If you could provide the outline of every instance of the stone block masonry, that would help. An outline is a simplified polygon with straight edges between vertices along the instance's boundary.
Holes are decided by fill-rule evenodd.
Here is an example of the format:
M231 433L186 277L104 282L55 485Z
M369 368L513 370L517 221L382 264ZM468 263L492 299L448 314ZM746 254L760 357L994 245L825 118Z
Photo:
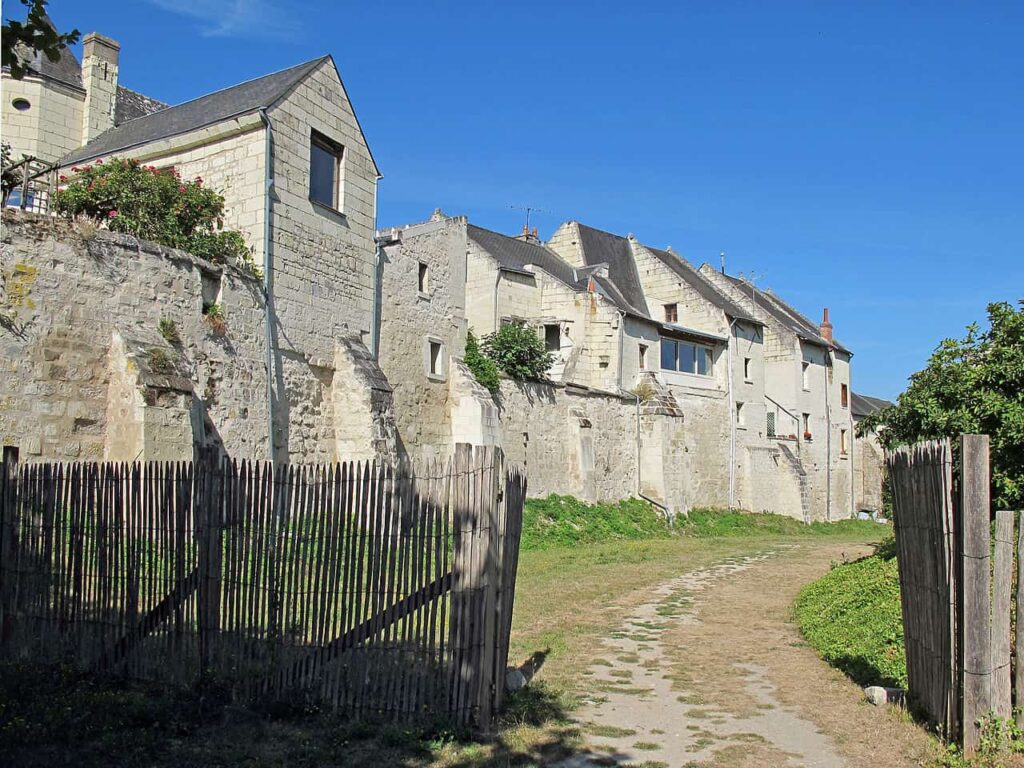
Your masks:
M216 445L238 459L268 457L268 393L262 281L234 267L214 265L182 252L82 224L5 210L0 258L0 440L20 446L26 459L189 459L196 445ZM293 461L330 461L339 458L363 459L394 454L396 443L389 386L366 348L353 338L337 339L330 359L311 362L307 355L278 354L274 439L280 448L277 458ZM203 307L219 303L227 326L222 333L209 322Z

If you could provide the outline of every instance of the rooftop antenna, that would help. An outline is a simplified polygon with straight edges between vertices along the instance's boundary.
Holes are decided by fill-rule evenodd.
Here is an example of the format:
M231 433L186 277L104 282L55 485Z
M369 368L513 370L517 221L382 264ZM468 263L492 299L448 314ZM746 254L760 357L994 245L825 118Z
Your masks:
M755 282L759 279L764 277L765 275L752 271L748 273L740 272L739 275L740 280L749 284L751 291L751 299L756 307L756 291Z
M530 221L532 213L545 213L546 211L537 207L516 205L509 205L509 209L524 211L526 215L525 229L526 233L530 231Z
M726 266L725 251L720 252L721 268L721 272L723 275L726 274Z

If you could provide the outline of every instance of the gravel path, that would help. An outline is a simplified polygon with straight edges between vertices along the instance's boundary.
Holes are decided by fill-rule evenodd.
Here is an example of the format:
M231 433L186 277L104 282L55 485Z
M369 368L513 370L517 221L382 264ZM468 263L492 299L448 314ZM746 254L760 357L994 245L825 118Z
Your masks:
M586 734L587 750L559 764L565 768L581 768L598 765L695 766L806 766L810 768L839 768L885 754L885 765L920 765L928 761L933 748L926 735L896 714L864 705L858 688L824 664L805 646L790 621L790 605L799 587L827 570L830 560L848 555L833 548L800 545L738 557L683 575L659 587L605 643L604 651L587 672L591 692L576 716Z

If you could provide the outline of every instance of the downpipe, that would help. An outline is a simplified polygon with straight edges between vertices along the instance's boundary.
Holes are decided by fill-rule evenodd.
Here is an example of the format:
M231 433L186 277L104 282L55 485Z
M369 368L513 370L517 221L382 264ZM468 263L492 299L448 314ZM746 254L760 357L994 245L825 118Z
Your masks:
M274 184L273 175L273 127L269 117L264 109L259 109L259 116L264 124L266 133L265 148L265 197L263 251L265 336L267 381L268 431L268 459L273 466L275 460L274 437L275 418L274 413L274 382L276 371L274 362L275 352L273 347L272 318L273 291L272 226Z

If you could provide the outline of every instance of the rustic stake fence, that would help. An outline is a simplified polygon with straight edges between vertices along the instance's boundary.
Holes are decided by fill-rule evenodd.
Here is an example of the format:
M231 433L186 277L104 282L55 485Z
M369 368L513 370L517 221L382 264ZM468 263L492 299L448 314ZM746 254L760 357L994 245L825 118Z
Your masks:
M487 728L501 702L507 658L526 482L520 470L505 468L501 450L459 445L451 461L433 463L417 476L409 465L349 462L329 465L286 465L207 458L199 462L18 464L16 451L5 448L0 499L0 658L72 663L106 674L187 686L206 679L228 687L242 700L311 700L363 719L409 722L446 716L458 724Z
M1011 609L1014 550L1014 512L998 511L995 515L994 550L991 532L989 458L989 438L983 435L962 435L960 443L960 469L958 489L954 487L952 446L948 440L924 442L894 450L886 457L893 489L894 517L910 700L950 740L962 740L965 753L972 754L980 745L982 720L990 714L1007 719L1013 713L1012 700L1016 699L1018 724L1024 725L1024 633L1016 632L1016 676L1011 675ZM1024 606L1024 528L1017 538L1017 565L1016 612L1019 617Z

